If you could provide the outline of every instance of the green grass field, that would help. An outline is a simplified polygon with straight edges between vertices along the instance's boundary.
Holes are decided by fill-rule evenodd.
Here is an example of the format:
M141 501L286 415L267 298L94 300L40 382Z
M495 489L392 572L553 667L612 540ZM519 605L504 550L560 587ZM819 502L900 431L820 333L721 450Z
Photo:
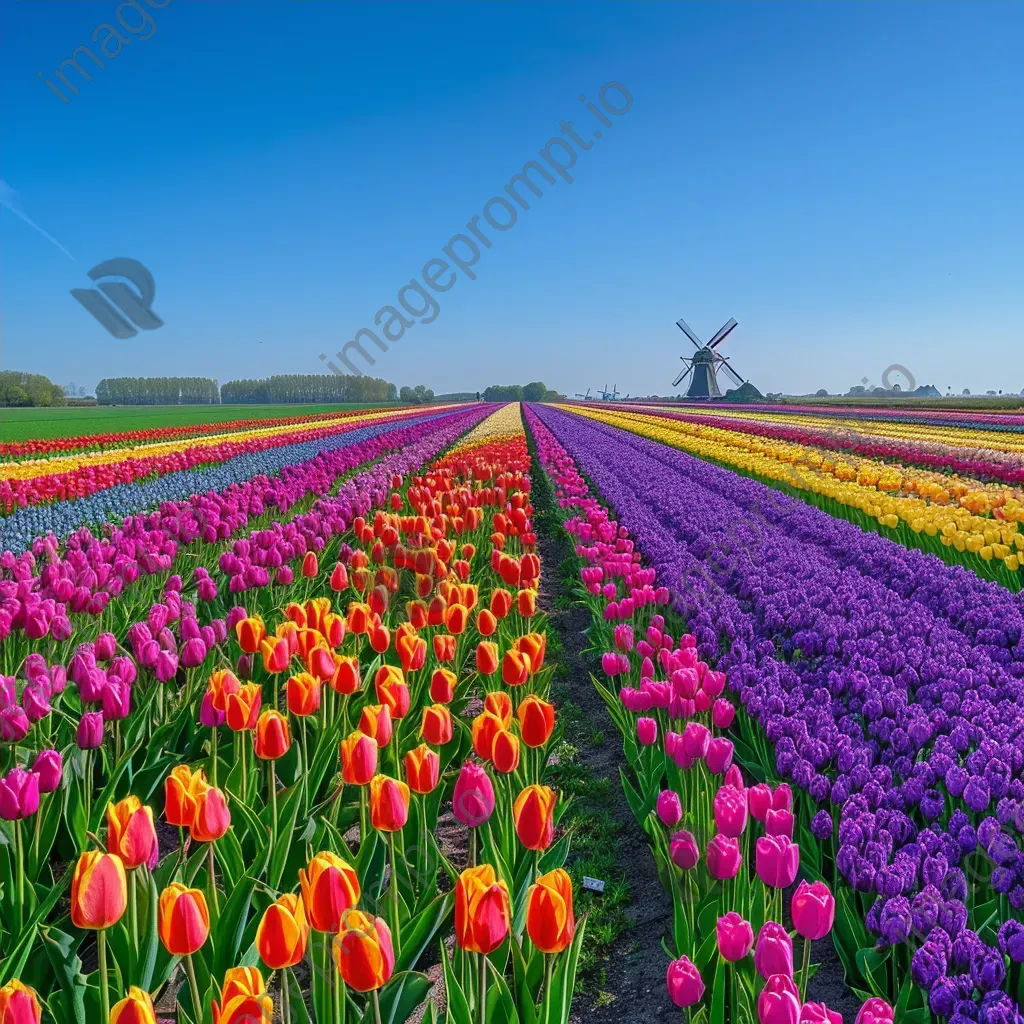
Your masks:
M251 405L75 407L67 408L0 408L0 441L40 440L97 433L110 433L173 426L180 426L248 419L269 419L284 418L350 409L379 408L384 405L404 406L397 403L357 403L294 405L279 404Z

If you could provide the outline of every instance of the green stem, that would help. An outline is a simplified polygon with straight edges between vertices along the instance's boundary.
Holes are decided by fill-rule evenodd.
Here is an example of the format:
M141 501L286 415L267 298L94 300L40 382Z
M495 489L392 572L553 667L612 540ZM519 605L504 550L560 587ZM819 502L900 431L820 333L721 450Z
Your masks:
M479 1011L479 1024L486 1024L486 996L487 980L486 976L487 958L484 954L479 954Z
M268 760L268 784L270 795L270 801L272 812L272 829L271 850L276 846L278 831L278 819L277 792L275 762L272 760Z
M193 1009L197 1016L201 1018L202 1014L202 1008L198 985L194 968L193 959L192 954L185 956L185 968L189 983L193 1005Z
M100 929L97 936L98 952L98 959L100 979L101 1020L110 1021L110 1004L108 986L107 947L105 930Z
M210 897L210 901L213 908L215 917L219 919L220 910L216 884L214 848L213 841L208 844L208 866Z
M42 809L45 800L50 799L50 797L46 796L41 798L40 807L34 817L33 862L36 868L37 875L40 864L41 828L42 820Z
M247 785L248 759L247 755L248 739L248 732L240 732L241 757L242 767L241 782L242 798L243 802L247 802Z
M542 1024L549 1024L550 1020L550 999L555 956L550 954L544 956L545 962L544 1001L544 1015Z
M476 867L477 849L477 828L470 828L470 835L468 865L470 867Z
M400 906L395 851L395 832L389 832L388 837L391 876L390 881L389 892L392 914L391 929L394 948L397 956L401 946L400 935Z
M360 787L360 842L361 846L368 841L369 832L367 794L368 788L367 784Z
M218 730L216 726L212 729L210 764L210 773L211 783L213 787L217 787L218 741Z
M382 1024L379 1002L378 991L374 990L372 994L375 1017L375 1024Z
M134 950L138 955L139 947L138 920L138 906L136 880L135 875L137 873L133 871L128 874L128 883L130 903L130 918L132 942Z
M811 940L804 938L801 978L801 1002L805 1002L808 983L808 978L811 956Z
M15 819L14 824L16 850L17 898L17 935L20 936L24 924L25 902L25 876L23 831L21 819Z
M301 766L301 776L303 817L308 816L308 776L307 745L305 721L305 717L300 717L299 722Z
M290 994L289 987L288 969L284 968L281 973L282 1007L282 1024L291 1024Z

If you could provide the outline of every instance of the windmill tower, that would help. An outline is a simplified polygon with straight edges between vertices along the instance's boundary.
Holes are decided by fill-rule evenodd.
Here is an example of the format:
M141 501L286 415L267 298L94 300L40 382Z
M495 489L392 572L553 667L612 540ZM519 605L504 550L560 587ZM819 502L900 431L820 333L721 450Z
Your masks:
M708 343L704 345L684 320L680 319L676 324L691 341L697 350L693 357L680 356L686 367L673 382L673 387L679 386L686 378L693 375L686 393L687 398L704 399L723 397L717 379L717 371L722 370L739 386L745 382L729 365L728 358L720 354L717 349L737 325L737 320L731 319L719 329Z

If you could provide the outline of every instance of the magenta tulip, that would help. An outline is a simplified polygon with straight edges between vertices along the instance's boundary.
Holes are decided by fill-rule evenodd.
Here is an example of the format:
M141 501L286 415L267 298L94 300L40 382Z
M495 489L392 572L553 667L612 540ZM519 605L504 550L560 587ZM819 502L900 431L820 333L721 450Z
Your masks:
M638 741L641 745L648 746L652 745L657 741L658 735L658 726L657 722L654 718L646 717L642 717L637 720L637 735Z
M766 813L764 824L766 835L783 835L792 840L795 821L794 816L791 811L770 809Z
M698 1003L702 998L705 990L705 986L698 970L688 957L684 956L669 965L666 978L667 988L671 999L677 1007L684 1008Z
M723 958L730 962L737 962L748 955L753 945L754 939L753 933L750 923L745 920L737 913L733 911L718 919L716 932L719 951Z
M657 798L656 807L657 813L663 824L667 827L674 827L682 819L683 811L679 795L674 790L663 790Z
M757 937L754 954L754 962L757 972L766 980L775 975L781 975L793 979L793 944L788 932L781 924L768 920L761 929Z
M53 748L39 752L32 766L32 772L38 776L40 793L47 794L55 791L61 783L63 766L61 753Z
M39 777L35 774L17 766L4 777L0 777L0 816L3 820L12 821L23 819L38 812L40 794Z
M772 809L772 790L766 783L760 783L750 787L747 791L750 815L759 822L764 822L768 810Z
M721 881L734 878L738 872L742 862L742 855L736 838L719 833L709 842L705 854L708 871L713 877Z
M101 712L88 712L83 715L78 726L76 739L78 747L84 750L98 748L103 742L104 719Z
M683 735L683 743L686 753L690 758L695 760L703 758L707 752L710 741L710 732L706 726L697 722L691 722L686 725Z
M691 832L682 829L673 835L670 842L670 857L676 866L685 871L691 870L700 861L700 851L695 838Z
M495 796L492 782L485 769L476 762L467 761L463 765L453 791L453 811L457 819L469 827L477 827L487 822L493 813L495 806Z
M717 698L712 707L712 719L716 728L724 730L729 728L733 723L735 716L735 706L729 701L723 698Z
M807 881L802 881L794 892L791 903L791 915L795 929L803 938L816 941L827 936L833 927L835 912L835 900L825 882L817 881L809 885Z
M742 793L729 786L722 786L715 795L713 808L715 822L718 830L726 836L737 837L741 835L746 828L747 820L747 801Z
M784 889L792 884L799 868L799 846L784 836L768 836L756 840L756 871L760 879L767 885L774 888Z
M722 737L718 737L709 742L705 758L706 763L710 772L717 775L724 774L731 766L733 761L734 749L732 741Z
M758 998L758 1017L760 1024L798 1024L801 1006L798 991L792 979L782 974L776 974L768 979Z
M875 997L867 1000L862 1006L853 1024L892 1024L895 1019L895 1012L892 1006L882 999Z
M831 1010L823 1003L812 1003L808 1002L802 1007L799 1019L799 1024L843 1024L842 1014Z

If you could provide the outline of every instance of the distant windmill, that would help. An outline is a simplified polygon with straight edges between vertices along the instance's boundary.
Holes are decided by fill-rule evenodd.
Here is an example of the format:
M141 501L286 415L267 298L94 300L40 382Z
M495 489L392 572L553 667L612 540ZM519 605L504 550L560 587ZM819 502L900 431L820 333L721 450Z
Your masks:
M589 402L591 389L589 387L586 394L575 393L575 398L584 400Z
M614 401L618 399L619 394L617 390L617 385L613 385L613 390L609 391L606 384L604 391L598 391L598 393L602 401Z
M732 368L728 362L728 358L715 351L737 325L737 320L731 319L720 328L705 346L683 319L679 319L677 325L696 347L697 351L693 357L680 356L686 367L673 382L674 387L679 386L688 376L693 375L685 396L689 398L714 398L723 396L716 377L717 370L727 373L738 386L745 382Z

